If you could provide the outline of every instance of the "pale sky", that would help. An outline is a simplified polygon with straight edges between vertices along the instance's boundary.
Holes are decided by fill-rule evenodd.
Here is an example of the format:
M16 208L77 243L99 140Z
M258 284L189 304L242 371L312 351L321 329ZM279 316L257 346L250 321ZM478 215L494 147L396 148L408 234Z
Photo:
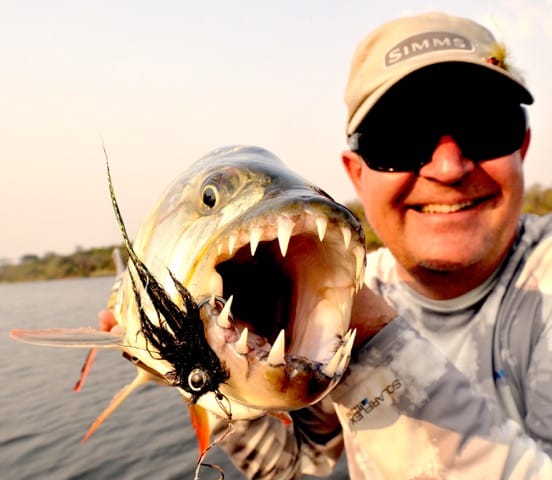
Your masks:
M492 28L507 45L514 65L522 71L536 101L529 111L534 138L526 162L526 184L552 185L552 87L552 0L429 1L407 0L380 2L363 0L193 1L114 0L102 1L0 0L0 156L1 162L0 217L3 223L0 245L0 258L16 260L23 254L72 253L78 245L85 248L119 243L120 239L108 196L102 145L103 138L109 154L118 199L131 237L167 185L194 160L216 147L231 144L255 144L273 151L287 164L343 202L355 198L340 164L340 152L345 148L343 92L352 53L358 41L379 24L400 15L435 10L471 17Z

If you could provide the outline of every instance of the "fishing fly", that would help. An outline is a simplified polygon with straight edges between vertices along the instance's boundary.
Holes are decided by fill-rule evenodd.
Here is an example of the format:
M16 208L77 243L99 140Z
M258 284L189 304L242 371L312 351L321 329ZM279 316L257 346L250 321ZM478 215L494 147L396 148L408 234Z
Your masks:
M164 375L171 385L182 388L190 395L192 404L196 403L203 394L213 391L217 403L227 418L227 430L200 454L196 465L195 480L199 479L200 466L214 467L220 474L220 479L225 478L222 468L216 465L203 463L208 451L233 431L231 422L232 418L230 402L219 390L219 386L229 378L229 372L222 364L205 339L204 328L200 315L200 309L206 302L198 304L190 293L168 268L168 272L182 302L182 308L172 300L163 287L150 272L134 251L131 243L116 199L110 171L107 153L104 146L109 189L115 215L127 251L135 273L129 267L129 274L139 315L141 330L148 344L152 345L160 357L174 368ZM146 313L139 286L147 295L153 306L157 315L157 323L152 322Z
M139 311L141 330L146 339L157 351L162 359L172 365L173 369L165 375L171 385L183 388L191 397L192 403L196 403L201 396L208 392L220 393L217 387L229 378L229 374L205 339L203 324L200 317L199 307L188 290L178 281L169 269L169 273L183 304L182 309L172 300L164 289L134 252L125 227L115 194L105 149L109 189L113 207L118 225L135 272L129 271L136 302ZM158 319L158 324L151 321L145 311L135 274L155 309Z

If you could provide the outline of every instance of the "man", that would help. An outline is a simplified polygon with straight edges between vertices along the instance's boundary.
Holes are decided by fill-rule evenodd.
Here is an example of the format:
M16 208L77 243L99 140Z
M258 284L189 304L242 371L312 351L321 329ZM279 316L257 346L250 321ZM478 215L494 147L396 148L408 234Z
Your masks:
M298 478L303 473L329 475L344 445L351 479L460 478L552 478L552 217L519 217L523 194L522 164L528 148L530 133L522 105L532 103L533 98L516 72L508 65L504 49L485 28L470 20L435 13L397 19L377 29L360 44L354 56L346 93L348 111L347 132L351 149L343 153L343 164L362 203L368 219L387 248L368 255L366 283L354 306L352 324L358 328L356 355L343 382L320 404L294 413L291 428L270 417L236 423L236 433L221 444L247 476L258 478Z

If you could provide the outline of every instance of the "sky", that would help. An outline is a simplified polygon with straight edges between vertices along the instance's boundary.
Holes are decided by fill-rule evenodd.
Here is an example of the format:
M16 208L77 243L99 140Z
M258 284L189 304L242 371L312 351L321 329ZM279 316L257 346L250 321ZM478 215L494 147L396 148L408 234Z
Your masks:
M552 90L549 85L552 74L552 0L429 1L409 0L370 2L364 0L190 1L98 0L94 1L0 0L0 217L2 224L0 239L0 261L16 261L25 254L72 253L75 249L116 244L121 241L108 196L102 141L107 149L119 203L131 237L168 184L194 161L214 148L230 144L255 144L273 151L289 166L343 202L356 198L341 166L340 153L346 147L343 93L354 48L360 39L382 23L399 16L437 10L469 17L486 25L507 45L512 63L521 71L536 100L529 110L533 140L525 163L526 185L552 186L552 131Z

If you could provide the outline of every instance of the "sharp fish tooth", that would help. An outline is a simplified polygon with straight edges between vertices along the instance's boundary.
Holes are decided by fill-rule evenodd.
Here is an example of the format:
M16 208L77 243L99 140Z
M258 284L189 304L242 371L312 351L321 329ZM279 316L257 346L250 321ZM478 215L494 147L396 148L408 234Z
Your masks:
M350 356L352 351L353 346L356 335L357 330L355 329L353 330L348 332L347 336L349 337L346 342L344 351L344 355L346 356Z
M316 217L315 222L317 228L318 236L320 241L323 241L326 231L328 223L328 218L324 216L320 217Z
M356 335L356 328L352 333L343 350L343 356L336 370L336 375L342 375L346 369L348 365L350 357L351 357L351 353Z
M222 245L223 244L219 243L217 245L217 253L219 257L222 253Z
M229 255L232 255L234 250L237 239L237 234L233 233L228 238L228 245Z
M288 246L292 231L295 225L295 222L289 218L285 217L279 217L278 220L278 240L281 252L283 257L287 256L286 255Z
M352 234L350 229L346 227L341 227L341 232L343 237L345 249L349 249L348 248L351 242L351 238Z
M355 257L356 267L356 274L357 278L360 278L361 276L364 265L365 257L364 249L362 247L358 246L354 248L353 253Z
M336 370L336 375L341 376L345 371L348 365L349 361L349 356L344 355L341 360Z
M248 337L248 329L244 328L238 340L235 344L235 349L238 353L246 355L249 351L248 344L247 345Z
M226 328L231 328L232 324L229 319L229 315L231 310L231 305L233 300L233 296L230 296L220 313L217 319L217 322L221 327Z
M260 227L253 227L250 232L250 243L251 255L254 256L259 242L261 238L263 231Z
M351 329L350 331L349 329L344 336L342 337L342 341L345 345L347 343L352 333Z
M280 365L285 363L285 331L286 330L282 329L279 334L274 343L269 353L267 360L269 364L274 365Z
M331 378L334 377L335 373L340 362L342 358L343 346L342 344L337 350L331 360L322 369L322 373Z

